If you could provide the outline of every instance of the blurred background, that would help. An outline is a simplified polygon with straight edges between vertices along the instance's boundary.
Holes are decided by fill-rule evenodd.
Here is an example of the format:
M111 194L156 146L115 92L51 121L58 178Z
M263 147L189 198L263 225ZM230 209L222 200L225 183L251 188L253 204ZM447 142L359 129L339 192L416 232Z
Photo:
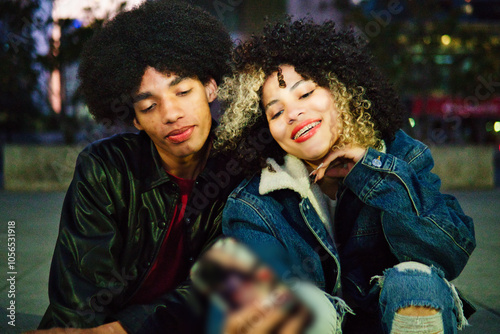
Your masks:
M419 1L397 0L260 0L192 0L188 2L201 6L219 18L230 31L235 41L261 29L266 17L273 19L288 13L297 17L309 16L317 22L332 18L341 27L355 29L368 44L377 62L396 87L406 108L407 118L406 131L429 145L435 152L437 173L443 178L443 186L450 189L500 187L500 0L423 0ZM85 42L102 23L119 11L131 8L145 0L40 0L26 1L0 1L0 190L65 190L71 177L75 156L82 146L116 132L131 130L115 124L96 125L89 115L78 89L77 71L80 53Z
M354 29L368 44L376 61L396 87L405 106L407 122L404 128L409 134L430 146L436 163L433 171L441 177L443 191L450 192L459 198L465 212L475 219L478 246L462 275L455 283L460 289L479 309L471 320L472 326L463 333L498 333L500 325L500 225L498 210L500 199L500 0L259 0L191 0L220 19L230 31L235 41L261 29L266 17L271 20L287 13L297 18L307 15L318 23L331 18L341 27ZM7 326L6 313L8 283L0 283L0 333L17 333L36 327L48 304L47 284L50 261L56 238L62 201L72 176L77 155L86 144L118 132L135 130L116 124L96 124L91 118L78 89L77 71L80 53L86 40L109 18L140 3L145 0L0 0L0 206L2 250L6 239L7 221L15 221L17 230L17 327ZM7 252L1 251L0 257L2 272L7 260Z

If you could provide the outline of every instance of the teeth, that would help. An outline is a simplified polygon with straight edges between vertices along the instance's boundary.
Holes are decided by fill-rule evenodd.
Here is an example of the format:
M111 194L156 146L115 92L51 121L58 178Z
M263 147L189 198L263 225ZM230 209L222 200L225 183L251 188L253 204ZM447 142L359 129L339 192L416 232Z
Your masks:
M294 136L294 140L298 138L304 134L308 131L313 128L319 124L320 124L320 121L318 121L313 123L312 123L308 125L303 128Z

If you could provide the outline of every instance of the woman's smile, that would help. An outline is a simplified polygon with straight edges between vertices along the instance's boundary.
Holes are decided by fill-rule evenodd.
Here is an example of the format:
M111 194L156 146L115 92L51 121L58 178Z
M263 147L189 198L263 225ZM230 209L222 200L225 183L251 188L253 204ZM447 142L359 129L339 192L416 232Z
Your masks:
M281 86L276 72L270 75L265 82L262 89L262 100L272 136L276 141L286 152L306 161L316 161L326 155L338 138L338 112L332 95L329 89L317 85L314 81L305 79L295 71L295 67L288 65L281 65Z

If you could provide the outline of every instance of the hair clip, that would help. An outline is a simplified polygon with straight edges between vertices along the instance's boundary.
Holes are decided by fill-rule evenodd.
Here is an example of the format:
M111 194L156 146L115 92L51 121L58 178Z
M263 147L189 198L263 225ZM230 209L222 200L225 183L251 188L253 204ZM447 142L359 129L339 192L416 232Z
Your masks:
M277 77L279 83L279 87L282 88L286 88L286 81L285 83L284 78L282 72L282 70L279 66L278 68Z

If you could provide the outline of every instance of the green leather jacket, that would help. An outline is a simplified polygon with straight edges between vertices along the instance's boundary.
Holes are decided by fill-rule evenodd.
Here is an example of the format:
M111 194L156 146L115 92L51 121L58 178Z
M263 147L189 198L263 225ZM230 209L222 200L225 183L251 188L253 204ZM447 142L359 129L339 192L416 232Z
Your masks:
M147 305L132 305L128 303L141 285L157 255L171 220L179 194L177 184L170 179L164 169L154 144L144 132L117 135L91 144L82 151L77 160L74 177L64 200L58 237L50 271L49 288L50 304L38 328L65 327L89 328L118 319L128 332L137 332L159 306L170 315L166 330L170 332L186 332L193 321L193 312L200 307L194 304L197 300L188 279L176 289ZM228 194L243 179L239 176L241 169L235 161L209 157L205 168L197 178L185 212L184 223L190 263L194 262L200 253L210 246L221 231L220 224L222 211Z

